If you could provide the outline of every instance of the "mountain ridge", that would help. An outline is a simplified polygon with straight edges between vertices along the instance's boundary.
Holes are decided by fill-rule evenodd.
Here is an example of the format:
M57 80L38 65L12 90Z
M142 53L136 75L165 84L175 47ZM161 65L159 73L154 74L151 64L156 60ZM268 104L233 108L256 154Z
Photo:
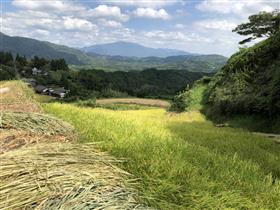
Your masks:
M73 65L77 68L98 69L102 69L106 71L140 71L149 68L157 68L161 70L168 69L173 69L186 70L196 72L212 72L216 71L223 66L227 59L226 57L219 55L198 55L194 54L188 55L170 56L165 58L159 57L149 57L141 58L133 57L115 56L101 55L94 53L87 53L80 50L63 45L60 45L45 41L42 41L25 37L15 36L9 36L1 33L2 42L0 46L0 51L12 52L14 55L19 54L28 58L32 58L35 56L42 57L48 59L55 59L64 58L69 65Z
M136 43L123 41L120 41L111 43L93 45L86 47L80 49L86 52L99 54L104 55L115 56L136 57L140 58L151 57L162 57L162 58L171 56L184 55L199 55L197 54L196 54L180 50L165 48L155 48L147 47L143 45Z

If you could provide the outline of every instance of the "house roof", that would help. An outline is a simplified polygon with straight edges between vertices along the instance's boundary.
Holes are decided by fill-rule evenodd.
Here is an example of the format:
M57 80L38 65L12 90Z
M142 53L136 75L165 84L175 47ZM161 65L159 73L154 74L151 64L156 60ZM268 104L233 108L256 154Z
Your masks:
M22 81L27 82L35 82L37 81L33 78L22 78Z
M35 91L38 92L43 92L43 91L48 89L48 88L42 85L38 85L34 87Z
M68 90L63 87L58 87L60 88L55 88L54 87L53 92L58 93L66 93L70 91Z

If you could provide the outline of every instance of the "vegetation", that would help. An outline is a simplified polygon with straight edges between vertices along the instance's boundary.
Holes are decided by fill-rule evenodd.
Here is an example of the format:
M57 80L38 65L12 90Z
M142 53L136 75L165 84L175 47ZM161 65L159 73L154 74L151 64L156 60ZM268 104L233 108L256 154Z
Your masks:
M169 69L184 70L198 72L213 72L218 70L226 61L226 57L219 55L207 55L173 56L165 58L150 57L146 58L133 58L117 56L110 56L91 54L91 55L79 50L65 46L53 44L48 42L39 41L34 39L19 37L12 37L1 33L2 42L0 46L0 51L10 52L14 55L18 54L26 56L29 60L35 56L49 60L54 60L63 59L70 65L81 68L93 69L102 69L106 71L140 71L149 68L156 68L162 70Z
M9 82L0 82L1 99L0 152L0 202L0 209L71 209L75 210L80 209L148 209L137 202L135 189L128 188L126 182L133 183L128 173L115 166L115 164L122 162L98 150L93 144L78 144L74 141L76 136L72 126L63 121L45 114L39 113L42 112L39 105L34 101L35 97L34 92L21 82L17 81L11 81Z
M242 114L248 115L255 114L271 118L278 118L280 111L280 41L280 31L278 33L248 49L243 49L239 52L231 57L226 65L214 76L209 85L205 96L207 104L211 107L209 115L219 116Z
M73 124L79 133L80 142L98 142L100 149L108 151L114 156L128 159L119 166L133 174L136 178L140 178L137 185L142 201L147 202L150 206L160 209L223 209L227 208L246 209L276 209L280 206L279 188L280 167L279 162L280 155L278 146L265 137L255 135L239 129L223 128L214 127L212 123L206 120L200 113L193 111L177 114L167 113L162 109L127 111L115 111L100 109L79 108L72 105L54 103L44 105L45 110Z
M245 35L246 36L251 35L251 37L247 38L239 43L243 44L251 41L258 38L265 37L269 37L277 33L280 29L280 10L276 10L272 12L261 12L258 14L249 16L249 23L244 23L237 26L232 32L236 32L241 35Z
M26 60L24 56L17 55L14 63L13 57L11 53L2 53L2 57L5 57L1 61L3 65L2 71L3 79L13 79L20 77L34 78L41 85L52 87L63 87L70 90L66 100L71 101L78 99L105 98L115 97L116 98L132 96L141 97L166 98L171 98L175 93L179 91L187 85L191 84L198 79L205 75L211 75L211 74L195 72L191 72L180 70L170 70L160 71L156 69L147 69L143 71L121 72L107 72L100 70L90 69L92 70L70 70L64 59L49 60L42 58L36 56L30 60ZM41 73L37 74L33 74L32 69L36 68L41 70Z

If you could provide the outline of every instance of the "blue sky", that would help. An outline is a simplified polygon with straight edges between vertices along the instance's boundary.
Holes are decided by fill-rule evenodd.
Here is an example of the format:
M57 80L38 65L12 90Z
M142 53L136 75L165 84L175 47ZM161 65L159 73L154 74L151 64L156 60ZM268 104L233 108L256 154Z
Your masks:
M228 56L237 51L238 47L238 41L245 38L231 32L235 26L247 20L248 16L263 11L271 11L274 9L279 8L280 0L197 0L193 1L189 0L86 0L88 1L79 0L66 1L60 0L2 0L2 20L1 31L9 35L16 36L23 36L43 40L75 47L82 47L97 44L119 41L124 41L135 42L146 46L158 48L171 48L183 50L196 53L213 54L222 54Z

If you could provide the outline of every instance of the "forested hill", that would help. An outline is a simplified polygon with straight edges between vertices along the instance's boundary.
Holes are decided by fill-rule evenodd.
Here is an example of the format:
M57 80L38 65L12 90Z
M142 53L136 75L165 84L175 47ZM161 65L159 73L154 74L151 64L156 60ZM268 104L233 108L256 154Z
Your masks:
M68 64L75 65L87 65L93 62L93 58L92 58L85 53L79 50L67 47L68 46L57 45L49 42L41 41L34 39L22 37L15 37L6 35L1 32L1 40L0 51L10 52L14 54L24 55L28 58L32 58L35 56L42 57L46 59L57 59L64 58Z
M250 48L241 50L230 58L227 63L214 77L210 83L208 89L206 96L206 100L211 108L212 112L219 114L261 114L272 117L279 116L280 110L280 31L266 40L261 42Z
M10 52L14 55L18 54L26 57L30 59L36 56L50 60L53 59L59 59L63 58L70 65L74 65L75 67L91 69L93 68L108 71L140 71L149 68L156 68L160 70L168 69L185 70L195 72L214 72L221 68L225 63L227 59L226 57L219 55L187 55L173 56L164 58L156 57L139 58L133 57L113 56L93 54L88 53L69 47L29 38L8 36L2 33L0 34L1 38L0 51Z

